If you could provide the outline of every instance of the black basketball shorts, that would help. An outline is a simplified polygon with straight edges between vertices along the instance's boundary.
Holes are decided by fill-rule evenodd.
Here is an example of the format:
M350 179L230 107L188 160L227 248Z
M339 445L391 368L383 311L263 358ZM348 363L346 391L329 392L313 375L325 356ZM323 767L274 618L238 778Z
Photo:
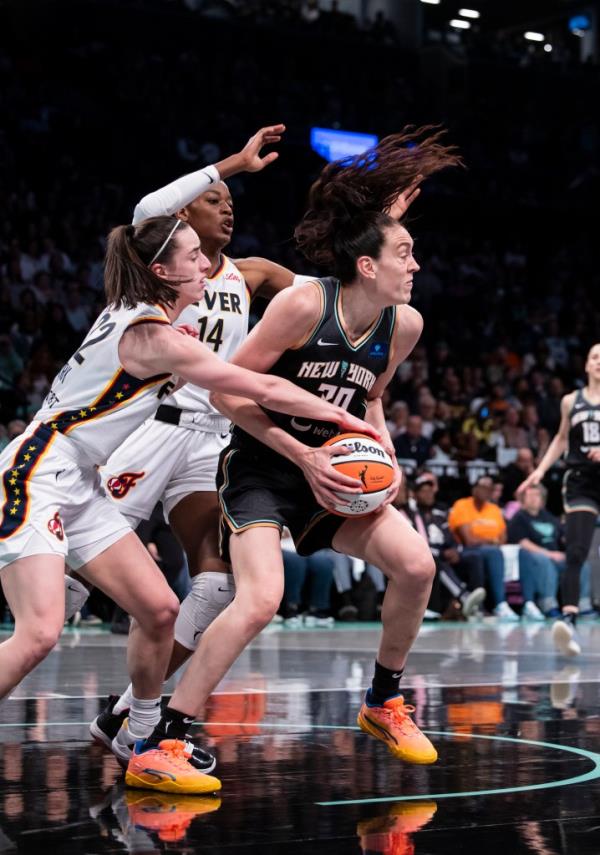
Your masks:
M221 510L220 547L223 560L230 561L229 548L230 536L252 527L271 526L281 530L285 527L289 528L299 555L308 555L321 549L330 547L334 536L346 518L329 513L318 505L310 487L300 470L278 455L264 456L230 446L221 453L217 477L217 485Z
M600 514L600 465L570 469L565 473L562 490L563 502L565 511L570 512L579 510L590 511Z

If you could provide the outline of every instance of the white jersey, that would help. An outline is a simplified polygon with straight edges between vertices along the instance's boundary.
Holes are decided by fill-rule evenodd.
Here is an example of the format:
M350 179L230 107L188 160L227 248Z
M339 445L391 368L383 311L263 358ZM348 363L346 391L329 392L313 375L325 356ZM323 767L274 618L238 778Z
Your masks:
M202 300L187 307L174 324L189 324L199 329L199 339L225 361L229 361L247 336L250 301L250 293L242 274L231 260L223 255L218 269L213 276L207 279L206 289ZM181 409L205 415L207 423L214 419L222 422L223 416L211 406L209 399L209 392L203 388L187 383L163 402Z
M127 373L119 362L118 348L121 337L128 328L143 323L171 324L161 307L140 303L135 309L115 309L109 306L99 317L80 347L54 379L51 389L35 417L36 421L45 422L52 430L69 437L94 464L102 464L119 445L158 408L161 389L173 379L170 373L160 374L141 380Z

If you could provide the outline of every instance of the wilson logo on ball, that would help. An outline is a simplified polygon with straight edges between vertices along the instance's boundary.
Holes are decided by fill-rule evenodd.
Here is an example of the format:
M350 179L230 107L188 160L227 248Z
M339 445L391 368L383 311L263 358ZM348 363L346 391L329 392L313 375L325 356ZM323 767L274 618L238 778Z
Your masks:
M356 440L354 441L346 441L344 444L351 448L353 452L362 453L374 454L383 459L385 459L389 457L383 448L378 444L372 444L368 445ZM339 436L334 438L336 440L340 438Z

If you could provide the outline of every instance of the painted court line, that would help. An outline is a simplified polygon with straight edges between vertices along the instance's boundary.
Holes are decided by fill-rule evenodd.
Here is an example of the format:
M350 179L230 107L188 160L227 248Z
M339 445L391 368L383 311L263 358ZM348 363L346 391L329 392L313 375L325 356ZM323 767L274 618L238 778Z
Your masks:
M588 782L600 778L600 754L577 748L531 740L489 735L467 734L457 734L441 731L425 731L428 735L455 738L471 738L498 741L514 744L534 746L546 750L562 751L581 756L591 761L595 766L589 771L570 778L536 784L524 785L516 787L497 788L477 791L463 791L451 793L424 793L416 795L379 797L321 802L314 803L322 807L393 802L432 800L473 797L486 795L509 794L521 792L530 792L550 789Z
M447 793L426 793L404 796L403 795L316 802L315 804L322 807L335 807L349 805L431 800L473 797L545 790L589 782L600 778L600 754L579 748L532 740L490 735L468 734L460 734L444 731L426 731L427 735L459 739L477 739L531 746L548 751L562 751L585 758L594 764L591 770L569 778L522 786ZM341 725L274 723L253 723L253 726L268 729L286 729L290 731L323 730L350 730L360 732L358 726ZM88 725L88 722L74 722L49 722L0 724L0 727L35 727L42 726L51 727ZM238 727L247 726L248 722L209 722L214 726L223 726ZM206 722L193 722L198 726Z

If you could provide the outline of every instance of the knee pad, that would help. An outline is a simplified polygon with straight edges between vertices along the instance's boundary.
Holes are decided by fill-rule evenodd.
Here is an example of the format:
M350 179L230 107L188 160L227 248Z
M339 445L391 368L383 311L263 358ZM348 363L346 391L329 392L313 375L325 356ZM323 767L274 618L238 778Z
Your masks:
M202 634L212 622L229 604L233 600L235 593L235 583L232 574L214 572L202 572L192 578L192 589L181 604L178 616L175 625L175 640L189 650L195 650Z
M81 610L88 598L90 593L86 586L76 579L70 576L64 575L65 593L65 620L72 618L77 612Z

